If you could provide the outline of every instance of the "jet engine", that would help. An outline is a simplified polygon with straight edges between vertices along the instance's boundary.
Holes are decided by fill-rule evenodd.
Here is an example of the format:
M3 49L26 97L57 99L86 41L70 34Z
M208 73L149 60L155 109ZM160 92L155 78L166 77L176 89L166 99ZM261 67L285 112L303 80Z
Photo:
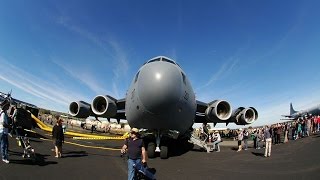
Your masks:
M78 102L74 102L70 103L69 108L70 115L78 118L86 118L90 116L91 114L92 116L92 110L91 112L90 104L86 102L82 101L76 101Z
M254 108L250 108L238 107L232 114L232 121L233 121L238 125L244 125L253 123L257 118L256 117L256 110Z
M93 113L98 116L99 116L103 117L108 118L112 117L116 115L117 111L116 99L113 98L113 97L106 95L97 95L93 100L91 105Z
M258 114L257 110L253 107L248 107L253 110L255 114L255 122L258 118Z
M216 100L212 102L211 102L205 112L206 118L207 118L209 122L219 122L228 120L231 117L232 113L232 109L229 103L230 102L228 102L224 100Z

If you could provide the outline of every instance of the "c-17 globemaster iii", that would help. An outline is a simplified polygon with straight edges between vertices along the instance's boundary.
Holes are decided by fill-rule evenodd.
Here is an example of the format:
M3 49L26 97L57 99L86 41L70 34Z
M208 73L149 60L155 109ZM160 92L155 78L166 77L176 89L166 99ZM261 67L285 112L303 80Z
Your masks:
M155 152L160 152L160 158L168 158L168 140L174 139L181 140L190 137L192 127L194 123L235 123L238 125L243 125L250 124L258 119L258 113L256 109L252 107L245 108L241 107L237 108L233 111L229 102L225 100L216 100L206 103L196 100L194 91L186 75L179 65L175 61L163 56L158 56L147 61L137 72L130 86L124 99L116 99L108 95L99 95L94 98L91 104L82 101L72 102L69 106L69 111L72 116L83 118L90 116L103 117L108 119L113 118L118 120L122 119L126 119L129 125L133 127L144 129L152 134L152 138L146 138L147 148L149 157L154 157Z

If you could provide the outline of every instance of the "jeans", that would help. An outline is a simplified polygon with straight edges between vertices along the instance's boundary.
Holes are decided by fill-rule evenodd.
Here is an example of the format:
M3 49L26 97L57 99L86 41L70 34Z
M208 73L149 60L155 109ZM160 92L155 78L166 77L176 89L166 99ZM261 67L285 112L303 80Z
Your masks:
M128 160L128 180L134 180L135 176L134 178L135 174L135 169L133 165L136 164L137 164L141 163L141 159L135 159L137 160L129 159Z
M220 151L220 147L219 144L221 141L222 140L218 141L215 141L213 144L213 148L217 150L216 151L220 152L218 151Z
M9 146L8 141L8 134L0 133L1 150L2 158L3 159L8 159L8 144Z
M244 149L247 150L248 146L248 141L247 143L248 139L243 139L244 143Z
M259 140L256 136L254 139L254 148L257 149L259 148Z
M264 156L267 157L267 156L271 156L271 150L272 142L271 144L272 139L271 138L267 138L265 144L266 142L265 152Z

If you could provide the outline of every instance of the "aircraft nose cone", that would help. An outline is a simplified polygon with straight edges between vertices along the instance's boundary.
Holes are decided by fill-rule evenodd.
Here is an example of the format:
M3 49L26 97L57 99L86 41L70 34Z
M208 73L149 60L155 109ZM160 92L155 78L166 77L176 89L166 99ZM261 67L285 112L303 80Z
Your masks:
M140 72L139 82L138 89L138 94L140 99L142 103L150 112L155 113L161 112L165 110L171 106L175 106L180 100L182 87L181 88L182 77L181 73L178 68L171 64L167 63L160 63L154 62L144 68Z

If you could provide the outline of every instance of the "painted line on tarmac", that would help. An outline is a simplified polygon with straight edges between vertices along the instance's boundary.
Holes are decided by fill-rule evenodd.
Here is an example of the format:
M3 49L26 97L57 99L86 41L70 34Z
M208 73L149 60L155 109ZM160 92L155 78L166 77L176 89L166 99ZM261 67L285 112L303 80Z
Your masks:
M76 143L64 141L64 143L73 145L83 147L97 149L110 150L115 151L119 151L122 149L118 148L109 148L105 147L93 146L84 145ZM41 140L52 141L52 140L41 138L40 138Z
M73 139L82 140L123 140L127 138L128 137L122 137L124 136L118 137L113 137L109 136L111 137L105 136L107 137L73 137Z

